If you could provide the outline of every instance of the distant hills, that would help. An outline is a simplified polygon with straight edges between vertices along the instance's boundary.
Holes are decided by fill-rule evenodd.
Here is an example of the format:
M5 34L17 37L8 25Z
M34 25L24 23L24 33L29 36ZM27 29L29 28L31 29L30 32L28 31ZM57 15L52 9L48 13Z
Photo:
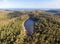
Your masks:
M49 9L51 10L47 10L46 12L50 12L55 13L60 12L60 9Z
M45 11L48 12L55 13L55 15L60 15L60 9L53 9Z
M0 8L0 10L49 10L49 11L54 9L46 8Z
M23 10L27 11L30 10L28 11L35 10L44 11L50 13L54 13L54 15L60 15L60 9L52 9L44 8L46 9L40 8L0 8L0 10L4 10L8 11L12 10L10 11L18 11L22 10L25 11Z
M41 10L38 8L0 8L0 10Z

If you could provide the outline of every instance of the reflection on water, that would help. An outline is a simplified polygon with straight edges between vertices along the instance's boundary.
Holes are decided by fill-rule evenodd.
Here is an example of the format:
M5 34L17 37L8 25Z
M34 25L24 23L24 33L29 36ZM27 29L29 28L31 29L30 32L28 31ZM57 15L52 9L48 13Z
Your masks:
M32 19L28 19L25 23L24 25L26 30L28 34L32 34L34 29L34 21Z

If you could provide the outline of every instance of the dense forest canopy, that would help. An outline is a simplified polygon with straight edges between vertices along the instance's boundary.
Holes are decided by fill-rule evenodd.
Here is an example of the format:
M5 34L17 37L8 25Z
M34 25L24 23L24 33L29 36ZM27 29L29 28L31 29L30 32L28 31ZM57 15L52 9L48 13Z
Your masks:
M60 44L60 16L57 16L51 13L43 11L35 10L33 11L0 11L0 44ZM25 32L22 24L29 18L31 18L34 22L34 29L32 34L30 35L27 34L26 31Z

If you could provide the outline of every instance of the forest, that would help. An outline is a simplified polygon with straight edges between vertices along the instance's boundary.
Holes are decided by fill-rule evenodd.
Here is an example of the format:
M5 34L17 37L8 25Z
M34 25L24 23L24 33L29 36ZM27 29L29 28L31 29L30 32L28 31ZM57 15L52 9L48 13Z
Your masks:
M4 10L0 11L0 44L60 44L60 16L56 15L55 15L52 13L47 12L39 10L29 11L11 11ZM31 18L34 22L34 29L32 34L28 35L26 31L24 30L23 26L24 24L23 23L29 18Z

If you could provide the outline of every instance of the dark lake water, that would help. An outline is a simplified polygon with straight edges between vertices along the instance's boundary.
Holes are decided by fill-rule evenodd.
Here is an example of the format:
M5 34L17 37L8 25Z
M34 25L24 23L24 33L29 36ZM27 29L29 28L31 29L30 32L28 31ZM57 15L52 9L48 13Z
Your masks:
M34 21L32 19L28 19L25 23L24 25L27 32L27 34L32 34L34 29Z

